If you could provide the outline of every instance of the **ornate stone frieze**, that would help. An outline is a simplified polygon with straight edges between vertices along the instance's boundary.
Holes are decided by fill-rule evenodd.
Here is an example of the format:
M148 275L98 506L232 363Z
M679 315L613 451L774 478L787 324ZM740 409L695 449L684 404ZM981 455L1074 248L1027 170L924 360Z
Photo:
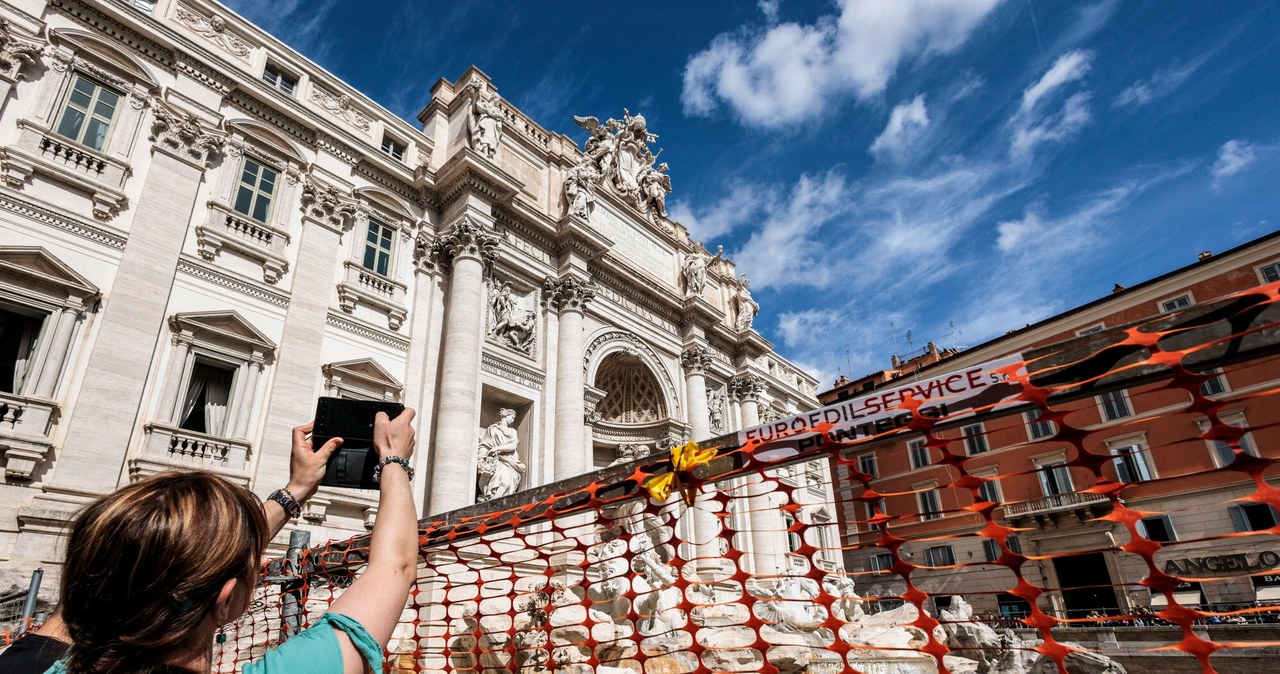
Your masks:
M763 392L764 386L763 380L759 376L748 373L738 375L731 379L729 386L734 398L739 401L758 401L760 396Z
M693 345L685 349L681 354L681 362L683 369L687 372L695 374L700 374L710 367L714 359L710 349L701 345Z
M208 126L194 114L175 110L160 100L153 98L151 102L154 118L149 139L158 146L204 167L209 167L212 161L222 150L226 142L226 135Z
M123 78L87 60L80 58L70 52L54 51L50 64L55 72L65 72L73 68L83 71L108 84L121 88L127 88L130 83Z
M479 81L473 81L469 87L474 93L474 98L471 115L468 121L468 133L471 149L491 160L496 156L497 148L500 142L504 124L501 100L496 90Z
M539 371L510 361L487 352L482 354L481 367L482 371L523 385L536 390L541 390L545 383L545 375Z
M709 422L710 430L717 434L725 432L726 428L728 393L724 385L706 388Z
M477 258L484 264L491 264L498 259L500 253L498 236L487 228L464 216L437 237L436 241L445 257L446 264L451 265L456 258L466 256Z
M574 117L576 123L590 133L578 171L579 181L588 177L597 184L607 186L642 213L655 221L666 220L665 198L672 189L667 164L662 163L655 166L656 156L649 148L649 144L657 140L658 136L649 132L643 115L631 115L625 108L623 119L609 119L602 124L595 116ZM569 205L572 213L573 200Z
M569 277L562 279L548 277L544 279L542 305L557 311L572 310L582 311L587 303L595 297L597 288L591 281L573 277Z
M35 64L45 51L45 46L35 41L22 38L17 35L10 22L4 19L0 19L0 75L11 80L19 80L26 79L23 70Z
M345 220L350 217L353 221L361 220L361 216L367 219L368 209L342 194L337 188L319 182L309 176L303 176L300 202L304 215L335 229L342 228Z
M537 326L536 300L531 293L518 293L513 290L512 283L493 279L489 284L486 333L491 340L526 354L531 354L536 340Z
M251 52L251 46L244 40L228 30L224 19L216 14L206 17L182 5L178 5L174 16L177 21L192 31L208 40L227 52L242 59L248 59Z
M361 131L369 131L372 120L355 106L351 97L345 93L339 94L328 91L317 85L312 85L310 99L318 104L324 109Z

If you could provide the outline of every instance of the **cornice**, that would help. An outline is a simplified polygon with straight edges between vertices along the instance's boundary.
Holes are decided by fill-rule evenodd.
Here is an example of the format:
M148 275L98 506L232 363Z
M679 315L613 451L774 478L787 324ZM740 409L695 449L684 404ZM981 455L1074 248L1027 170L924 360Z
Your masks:
M178 260L177 272L230 289L247 296L280 307L286 307L290 301L288 295L233 276L185 257Z
M316 148L326 151L353 167L362 160L362 153L326 131L318 129L314 131Z
M426 207L426 199L423 190L416 188L412 184L376 165L367 158L363 158L355 167L354 172L400 196L420 207Z
M0 207L9 211L68 232L109 248L123 250L128 238L123 233L111 231L68 215L58 213L14 195L6 189L0 189Z
M660 316L678 325L682 323L683 317L679 302L672 297L669 301L662 301L667 295L649 291L654 287L637 279L625 278L611 270L594 263L588 268L592 279Z
M395 335L366 323L336 313L331 310L327 314L326 323L331 326L339 328L360 336L402 351L407 351L411 345L410 340Z
M114 39L127 46L148 60L166 70L172 70L174 63L174 51L148 38L89 4L78 0L49 0L49 7L58 12L85 26Z
M309 147L315 147L317 142L316 131L300 123L276 109L266 102L256 97L253 93L238 87L231 91L225 100L234 107L269 124Z
M461 151L444 164L437 172L437 189L442 205L446 206L454 201L463 192L476 193L495 203L507 203L517 194L523 184L517 179L468 148Z
M481 368L484 372L513 381L538 390L542 389L545 384L545 374L538 370L508 360L486 350L482 353Z
M187 75L225 97L231 91L234 86L233 80L222 73L209 66L206 62L181 50L176 50L175 69Z

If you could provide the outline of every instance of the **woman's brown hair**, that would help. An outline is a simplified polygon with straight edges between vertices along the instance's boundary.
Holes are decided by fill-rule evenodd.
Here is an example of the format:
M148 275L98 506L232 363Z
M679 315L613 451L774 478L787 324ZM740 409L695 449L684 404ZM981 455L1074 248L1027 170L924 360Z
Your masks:
M267 526L260 503L252 493L213 474L199 471L162 473L123 488L88 505L71 527L61 588L62 611L72 642L68 663L69 674L95 674L109 672L155 672L171 670L164 662L189 649L213 612L220 590L230 578L252 583L267 539Z

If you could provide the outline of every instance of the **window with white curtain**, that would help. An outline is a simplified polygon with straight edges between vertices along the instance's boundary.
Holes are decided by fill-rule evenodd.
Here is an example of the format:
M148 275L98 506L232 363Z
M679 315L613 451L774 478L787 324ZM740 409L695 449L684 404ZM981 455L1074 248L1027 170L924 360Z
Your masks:
M181 407L179 411L178 428L219 437L225 435L232 390L237 367L197 357L192 366L186 389L181 398Z

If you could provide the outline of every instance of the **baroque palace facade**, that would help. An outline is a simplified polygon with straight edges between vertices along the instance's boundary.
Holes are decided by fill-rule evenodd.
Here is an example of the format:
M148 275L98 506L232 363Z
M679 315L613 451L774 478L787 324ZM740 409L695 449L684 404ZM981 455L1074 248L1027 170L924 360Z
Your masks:
M62 526L85 501L138 477L173 468L206 467L264 495L287 480L290 428L311 418L319 394L398 400L419 410L416 491L424 515L440 513L634 457L689 437L700 439L813 407L816 381L780 356L751 326L759 308L730 260L711 254L664 211L670 184L642 115L575 119L591 135L585 149L525 117L477 68L436 84L415 128L223 7L207 0L7 0L0 8L0 460L0 559L12 570L58 566ZM321 488L298 524L330 538L362 532L374 516L377 494Z

